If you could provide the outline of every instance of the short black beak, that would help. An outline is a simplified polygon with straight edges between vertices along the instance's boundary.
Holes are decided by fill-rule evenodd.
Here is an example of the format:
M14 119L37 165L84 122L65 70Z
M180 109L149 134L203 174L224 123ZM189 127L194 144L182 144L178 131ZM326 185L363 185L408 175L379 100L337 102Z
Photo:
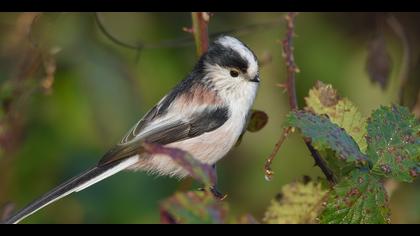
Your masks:
M259 83L260 81L259 75L257 75L251 80L250 81L254 82Z

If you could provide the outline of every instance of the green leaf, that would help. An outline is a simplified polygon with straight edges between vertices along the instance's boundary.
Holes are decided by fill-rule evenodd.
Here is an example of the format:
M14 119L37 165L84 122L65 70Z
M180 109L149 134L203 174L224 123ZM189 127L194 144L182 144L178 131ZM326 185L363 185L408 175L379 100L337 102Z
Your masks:
M149 143L144 143L143 146L146 152L154 154L161 154L166 155L170 157L178 164L184 168L192 177L198 181L202 182L207 188L210 187L215 186L216 182L216 173L213 167L210 165L203 163L196 159L188 153L180 149L167 147L159 144Z
M194 192L187 192L185 193L179 192L161 203L160 207L161 211L161 223L170 223L195 224L204 223L211 224L209 223L220 224L226 222L228 208L225 203L215 199L211 193L206 191L198 191Z
M325 150L330 149L336 152L339 158L344 161L362 165L367 163L367 158L360 150L355 141L345 131L337 125L333 123L326 117L322 116L318 116L306 111L294 111L289 114L287 120L287 124L300 129L303 135L311 139L312 143L317 150Z
M330 193L326 205L325 209L320 216L320 222L336 224L341 223L352 223L356 224L367 223L390 223L390 217L386 192L380 178L367 172L356 169L350 173L350 175L337 184Z
M304 98L307 105L306 109L312 111L316 114L321 115L327 115L332 122L345 129L348 134L355 140L362 152L366 152L367 144L365 139L366 131L366 120L359 111L357 107L349 100L346 98L341 98L331 84L324 84L318 80L316 84L309 92L309 96Z
M283 186L281 192L275 200L272 200L270 205L265 214L263 221L270 224L292 224L313 223L317 223L316 219L322 209L322 203L327 191L323 190L320 183L310 182L305 184L300 182L295 182L290 184Z
M382 107L374 111L368 122L368 137L367 135L368 149L367 153L373 164L372 172L387 177L392 177L398 180L406 182L412 182L419 172L420 160L420 127L419 123L414 116L410 113L408 109L400 106Z
M328 168L332 171L338 183L342 178L346 176L353 170L358 167L354 164L356 163L348 162L344 162L338 158L336 154L333 150L329 149L327 150L323 150L319 151L320 154L324 159L327 162Z

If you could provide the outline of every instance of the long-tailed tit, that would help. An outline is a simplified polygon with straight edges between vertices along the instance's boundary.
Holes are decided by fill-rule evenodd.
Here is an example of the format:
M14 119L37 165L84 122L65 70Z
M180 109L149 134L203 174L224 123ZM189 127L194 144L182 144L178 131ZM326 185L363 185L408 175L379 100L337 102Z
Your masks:
M157 103L126 135L117 145L105 154L96 166L60 185L33 202L9 218L3 223L17 223L26 217L57 200L74 192L80 191L102 180L123 170L141 170L163 175L176 176L180 178L187 176L189 173L167 156L161 155L138 156L138 141L153 142L187 151L195 158L204 163L213 164L225 156L234 145L245 128L247 116L254 101L259 85L259 73L257 59L253 52L243 43L235 38L228 36L221 36L211 43L207 52L202 55L190 74Z

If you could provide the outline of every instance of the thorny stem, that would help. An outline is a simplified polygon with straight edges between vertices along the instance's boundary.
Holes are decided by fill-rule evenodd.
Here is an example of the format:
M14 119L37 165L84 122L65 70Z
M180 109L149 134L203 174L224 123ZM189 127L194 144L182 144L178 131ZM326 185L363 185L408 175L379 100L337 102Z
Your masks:
M295 35L295 18L297 14L296 12L290 12L285 16L286 24L286 36L282 42L283 48L283 57L285 58L285 62L287 73L287 80L285 85L283 86L286 90L288 95L289 101L289 105L292 111L297 110L298 106L295 83L296 75L299 71L299 70L294 60L293 45L293 38ZM334 177L333 173L329 169L326 164L317 151L312 145L310 139L304 138L305 143L315 161L315 165L319 166L322 171L330 183L335 183ZM266 173L273 175L270 166L281 145L285 137L284 133L279 139L272 153L268 159L266 163L265 168Z
M274 173L271 169L271 164L283 143L291 132L293 132L292 128L290 127L286 127L288 128L285 128L282 135L277 142L272 152L265 162L264 171L265 169L265 176L267 180L271 180Z
M200 56L208 50L209 39L208 34L208 24L210 16L207 12L192 12L192 32L194 36L196 48L197 55Z
M310 140L306 138L304 138L305 143L311 153L312 157L314 158L315 164L315 165L319 167L326 177L328 181L332 184L335 184L336 182L334 175L330 169L327 166L325 162L322 158L318 152L312 145Z
M287 14L285 18L286 20L286 27L287 29L285 38L282 42L283 48L283 56L285 59L286 68L287 72L287 77L286 90L288 94L289 100L289 105L292 110L297 110L298 108L297 98L295 84L296 73L300 71L295 64L293 50L294 50L293 45L294 30L295 18L298 13L292 12Z

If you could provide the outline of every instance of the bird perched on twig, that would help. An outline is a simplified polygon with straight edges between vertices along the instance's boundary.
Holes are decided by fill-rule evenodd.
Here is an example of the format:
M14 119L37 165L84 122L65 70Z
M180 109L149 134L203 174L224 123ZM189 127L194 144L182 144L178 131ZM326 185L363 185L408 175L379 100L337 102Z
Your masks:
M190 74L157 103L124 137L121 141L105 154L96 166L65 182L39 198L4 221L4 223L17 223L42 208L71 193L80 191L102 180L123 170L140 170L182 178L188 175L187 171L167 156L154 154L138 154L139 141L150 142L181 149L188 152L200 162L212 165L225 156L234 145L246 127L247 117L256 95L260 83L257 57L244 43L233 37L227 36L221 36L211 43L207 52L202 55Z

